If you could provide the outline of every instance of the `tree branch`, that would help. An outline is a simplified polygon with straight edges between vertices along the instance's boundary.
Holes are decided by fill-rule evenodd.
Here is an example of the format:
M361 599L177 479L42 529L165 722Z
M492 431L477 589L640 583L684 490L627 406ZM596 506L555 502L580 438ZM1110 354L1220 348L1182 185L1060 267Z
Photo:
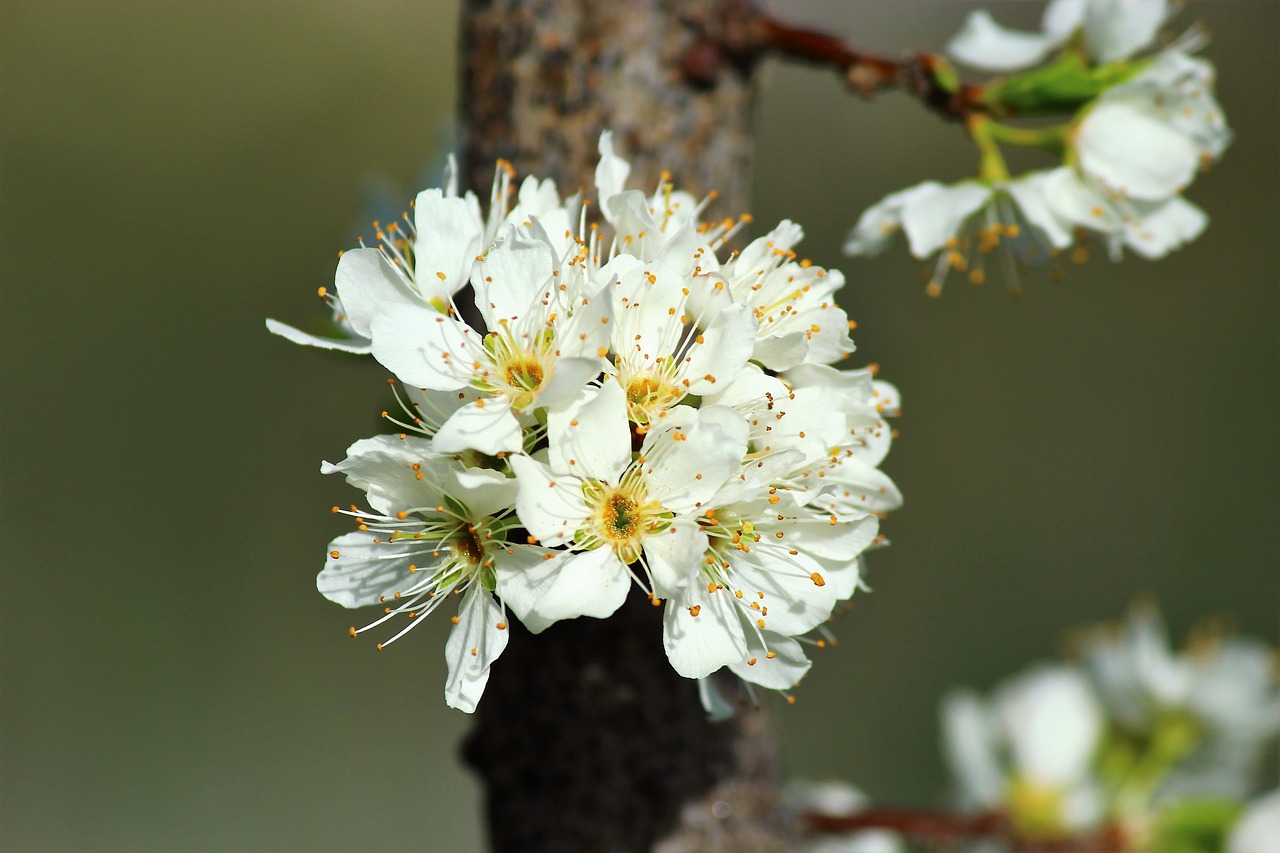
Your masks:
M863 98L870 98L885 90L899 88L948 120L961 121L976 113L990 113L992 108L982 100L983 87L957 80L944 59L935 53L919 52L900 61L857 50L836 37L819 31L796 27L762 13L748 24L725 30L726 39L714 44L703 38L695 45L686 60L687 72L695 82L715 67L713 54L739 67L749 67L766 55L775 55L833 69L840 73L846 85Z

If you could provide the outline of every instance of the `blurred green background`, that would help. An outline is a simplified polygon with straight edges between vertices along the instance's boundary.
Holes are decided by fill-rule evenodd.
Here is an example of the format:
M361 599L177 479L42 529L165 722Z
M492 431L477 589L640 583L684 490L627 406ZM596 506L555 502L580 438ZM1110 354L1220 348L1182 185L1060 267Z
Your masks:
M325 313L313 291L331 281L337 250L353 245L372 196L409 200L450 144L457 10L452 2L4 2L0 9L0 236L3 265L3 547L0 847L6 850L479 850L478 788L455 754L469 720L442 703L444 618L382 655L345 635L352 618L313 591L326 541L345 528L327 509L357 494L317 467L378 426L385 374L372 362L295 347L263 331L264 316L317 326ZM954 278L939 302L925 298L917 264L901 245L875 261L843 259L839 242L860 211L886 193L926 178L958 180L975 161L960 133L899 95L864 104L846 95L832 74L769 62L762 71L754 215L762 226L788 216L807 226L806 255L849 274L845 305L858 322L856 363L877 361L906 398L900 439L885 466L908 499L884 528L895 544L871 557L872 593L837 625L841 645L821 655L795 706L777 709L790 772L853 779L884 804L934 804L945 785L935 737L935 704L948 685L986 686L1035 659L1055 654L1070 626L1118 615L1138 594L1156 595L1179 635L1204 615L1230 614L1242 630L1276 640L1278 477L1277 272L1280 5L1270 2L1197 2L1178 21L1208 21L1223 103L1239 139L1189 196L1214 218L1205 237L1162 263L1089 261L1058 283L1032 278L1021 301ZM773 9L883 52L943 46L970 3L774 1ZM999 19L1033 25L1039 4L1002 4Z

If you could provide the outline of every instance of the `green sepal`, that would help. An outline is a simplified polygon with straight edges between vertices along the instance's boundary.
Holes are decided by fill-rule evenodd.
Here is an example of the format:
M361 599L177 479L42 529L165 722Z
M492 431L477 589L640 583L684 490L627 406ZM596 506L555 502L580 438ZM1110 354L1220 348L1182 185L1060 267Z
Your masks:
M496 574L492 566L485 565L481 568L479 579L484 589L490 592L496 591Z
M504 459L486 454L473 449L468 449L461 452L458 457L464 466L470 468L481 468L506 472L508 466Z
M448 565L441 569L433 579L433 583L436 589L442 592L445 592L452 589L462 578L462 570L452 565Z
M1051 64L1027 73L1005 78L997 78L984 86L981 100L998 114L1012 113L1022 115L1074 112L1100 95L1103 91L1130 78L1140 70L1143 65L1122 61L1092 68L1079 52L1066 52Z
M446 494L442 496L444 505L449 512L461 518L466 518L470 515L466 506L455 498Z

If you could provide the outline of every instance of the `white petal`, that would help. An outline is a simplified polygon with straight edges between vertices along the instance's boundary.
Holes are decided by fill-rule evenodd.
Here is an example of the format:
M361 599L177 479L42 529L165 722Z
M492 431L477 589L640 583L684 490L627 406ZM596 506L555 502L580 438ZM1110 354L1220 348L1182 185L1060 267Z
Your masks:
M602 387L587 390L572 404L561 410L548 413L549 462L557 471L615 484L631 462L631 434L626 412L626 402L623 390L616 382L606 382Z
M743 659L746 653L746 644L736 607L728 601L729 594L725 589L708 594L704 588L695 584L685 590L682 595L668 600L665 606L663 640L665 650L673 667L680 675L690 678L702 678L723 667ZM691 607L698 607L698 616L692 616Z
M658 499L668 509L679 514L695 510L712 496L729 477L737 474L746 452L749 429L747 422L735 412L723 406L712 406L699 410L694 423L685 431L675 429L649 433L659 437L651 442L647 438L642 450L647 459L645 473L651 496Z
M503 396L480 398L462 407L450 415L434 436L435 449L443 453L452 453L470 449L489 455L501 453L519 453L522 449L522 430L511 409L510 400Z
M744 631L747 645L746 659L730 665L730 669L742 679L769 689L786 690L796 685L812 665L798 642L770 631L758 633L751 630ZM767 657L770 651L775 657Z
M619 249L634 255L644 261L652 261L660 251L663 243L660 226L649 211L647 200L640 190L627 190L602 201L602 211L607 221L613 225L616 233L615 238Z
M348 608L360 607L375 604L409 587L413 581L407 567L416 562L421 565L422 561L416 557L424 556L422 546L416 543L374 543L374 537L371 533L352 532L338 537L330 543L324 567L317 577L317 590L328 600Z
M612 293L613 285L609 283L598 288L595 293L577 297L570 317L559 325L556 332L556 340L563 356L585 356L599 358L599 349L609 345L613 316ZM620 260L630 256L619 256L617 264L611 262L610 267L616 270L625 264Z
M825 622L838 600L835 585L824 583L820 586L811 578L814 572L820 573L821 566L804 554L782 556L763 551L759 545L749 553L732 556L734 592L740 589L751 599L768 608L768 614L758 617L769 631L790 636L802 634Z
M406 384L443 391L455 390L469 384L469 367L468 344L473 340L478 344L478 335L463 323L423 306L402 306L394 310L379 312L371 323L372 353L377 360Z
M532 305L538 305L548 298L547 289L555 260L549 245L541 241L521 238L517 232L511 231L472 269L471 282L475 289L475 302L489 331L496 331L504 321L511 322L528 315Z
M554 475L548 466L522 455L510 457L510 463L517 477L517 514L523 526L538 539L547 545L554 546L568 543L586 518L589 511L582 494L581 480L575 477Z
M582 616L606 618L614 613L624 602L631 585L630 576L625 566L608 546L584 552L560 552L535 574L527 573L525 582L536 587L529 594L533 601L526 611L531 621L525 624L532 630L537 626Z
M916 195L937 184L933 182L926 182L889 195L864 211L846 239L843 250L847 255L877 255L887 247L892 237L901 227L901 211L906 202Z
M446 704L470 714L474 711L488 680L490 667L507 646L510 632L505 626L502 609L478 582L472 582L462 598L458 614L458 621L451 630L445 646L445 657L448 664L448 676L445 689Z
M1086 173L1101 181L1110 189L1127 197L1148 200L1162 200L1184 188L1193 179L1199 164L1198 150L1187 137L1137 103L1113 99L1099 103L1085 118L1077 130L1075 141L1080 167Z
M1074 239L1071 229L1071 223L1058 215L1047 200L1047 186L1050 173L1046 171L1035 171L1027 174L1007 184L1004 188L1014 200L1022 214L1030 224L1039 230L1053 247L1060 249L1070 246Z
M554 581L560 566L552 562L564 553L537 546L523 545L511 545L511 554L501 554L495 567L497 584L496 592L527 629L534 633L539 633L555 621L541 616L535 611L535 605L544 592Z
M806 312L806 318L810 325L810 329L806 334L808 347L805 359L806 363L828 364L838 361L856 349L849 335L848 317L845 311L834 303L825 308L819 308Z
M689 393L704 394L713 389L715 382L727 381L736 376L751 356L756 342L756 320L750 309L745 305L733 304L718 313L703 332L704 344L694 344L690 351L687 373L690 379Z
M415 221L417 232L414 250L415 281L424 299L452 295L468 283L475 258L482 250L483 226L465 199L445 197L440 189L429 189L419 193L415 202Z
M696 578L708 545L708 537L692 519L677 518L666 530L646 537L643 544L645 558L653 581L655 594L660 598L665 599L674 596L692 580Z
M842 457L832 468L827 470L825 480L836 484L838 500L849 507L872 512L891 511L901 507L903 500L901 492L889 476L852 456Z
M1208 217L1204 211L1179 196L1175 196L1152 210L1141 214L1126 226L1126 246L1146 258L1157 259L1197 238L1208 225Z
M700 678L698 682L699 695L702 706L707 711L709 720L713 722L723 722L733 718L735 711L734 705L727 700L719 686L710 678Z
M875 540L878 533L878 516L869 513L858 515L850 515L840 518L834 525L827 516L814 521L791 524L778 522L776 528L785 532L785 539L791 541L791 547L813 557L841 561L852 561ZM762 529L775 530L775 525L762 525Z
M1059 42L1064 42L1084 23L1086 7L1091 0L1052 0L1046 7L1042 16L1041 26L1044 33Z
M569 404L582 394L588 383L602 373L603 363L600 358L572 357L574 358L561 357L556 361L552 375L539 391L536 404L550 409L561 408Z
M1061 41L1048 33L1033 33L1009 29L999 25L986 10L977 10L970 13L957 33L946 46L946 51L957 60L972 67L989 71L1009 71L1023 68L1039 62Z
M266 319L266 326L269 331L294 343L356 354L368 354L371 350L370 341L366 338L355 337L345 340L319 337L307 333L273 319Z
M505 476L502 472L486 468L467 468L462 470L454 469L451 473L455 486L449 490L450 494L467 508L469 518L474 520L497 514L503 510L513 508L517 489L516 479Z
M447 157L445 168L442 175L443 194L447 197L454 197L458 196L458 177L459 169L456 157L452 152Z
M322 474L343 473L350 484L365 491L369 505L382 514L389 515L423 506L437 506L441 499L440 484L448 464L434 452L430 442L416 438L382 435L357 441L348 448L346 458L338 464L322 463ZM428 469L425 473L431 475L418 479L415 464Z
M990 187L973 182L964 182L948 186L935 184L926 189L925 185L903 205L902 226L907 237L912 254L918 258L926 258L945 245L947 240L956 235L964 221L990 201L992 192Z
M1089 0L1084 17L1084 43L1089 54L1100 65L1127 58L1149 46L1154 42L1161 27L1170 15L1170 0Z
M1014 765L1027 780L1048 785L1070 786L1084 778L1097 746L1103 723L1101 711L1088 684L1077 671L1064 667L1043 667L1018 677L998 690L993 704L1008 737Z
M781 481L804 462L804 455L798 450L786 450L773 453L745 465L738 475L729 478L706 504L713 507L719 507L748 501L759 497L761 492L773 484Z
M803 362L809 352L809 342L803 330L788 333L769 335L759 339L754 348L751 357L773 370L778 371L786 370Z
M1249 804L1232 829L1227 840L1227 853L1280 853L1280 788L1256 799Z
M371 248L360 248L347 251L341 255L335 275L335 287L344 309L348 323L356 334L366 338L371 336L371 322L379 308L385 309L401 305L413 305L419 302L409 281L388 261L381 251Z
M599 138L598 147L600 158L595 171L595 182L597 190L598 202L603 209L606 200L623 191L630 169L629 163L614 153L612 143L612 133L604 130Z
M823 575L829 585L833 585L837 601L843 601L850 599L858 590L869 590L863 579L866 561L864 555L860 555L851 562L821 560L817 561L824 566Z
M941 708L942 754L952 774L958 782L965 805L994 809L1002 804L1005 785L1004 775L1001 769L994 734L994 722L985 704L970 691L951 693L944 698Z
M750 272L770 267L775 263L779 252L786 253L803 239L803 229L800 225L789 220L783 220L768 234L753 241L745 247L734 262L733 270Z

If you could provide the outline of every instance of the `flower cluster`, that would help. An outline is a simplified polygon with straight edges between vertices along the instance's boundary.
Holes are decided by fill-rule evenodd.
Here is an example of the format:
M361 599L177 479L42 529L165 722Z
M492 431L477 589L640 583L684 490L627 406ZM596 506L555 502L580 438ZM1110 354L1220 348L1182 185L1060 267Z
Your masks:
M1080 637L1078 665L1042 665L1004 682L988 700L964 690L946 698L942 710L944 755L954 774L961 806L1006 814L1019 837L1045 840L1108 835L1111 850L1218 850L1256 784L1261 763L1280 731L1280 693L1272 649L1260 642L1228 635L1211 626L1195 633L1186 651L1174 653L1155 609L1137 606L1122 625L1096 628ZM1210 846L1193 846L1179 835L1192 832Z
M982 87L982 101L991 111L971 114L967 127L982 156L979 177L949 185L929 181L890 195L866 211L849 235L845 248L852 256L881 252L898 229L905 233L912 254L922 259L937 256L928 291L937 296L949 269L963 271L974 284L985 280L988 253L1000 246L1010 281L1016 283L1018 267L1046 264L1074 245L1075 260L1085 257L1084 238L1093 233L1117 260L1126 249L1154 260L1198 237L1208 223L1206 214L1181 196L1197 174L1219 158L1231 139L1223 114L1213 95L1214 69L1208 61L1191 55L1205 40L1196 28L1154 54L1142 55L1177 8L1170 0L1053 0L1045 10L1042 33L1028 33L1001 28L984 10L972 13L947 49L959 62L1013 76L994 78ZM1058 160L1057 166L1013 176L1005 165L1001 145L1040 148ZM1070 118L1062 124L1030 128L1012 126L1001 116L1065 114Z
M664 181L651 196L626 186L630 165L613 152L609 133L602 135L595 184L602 223L578 195L563 200L550 182L527 177L514 192L511 166L499 164L487 214L472 194L458 195L451 168L444 187L419 194L412 216L378 230L378 244L342 254L329 300L346 335L341 341L314 337L270 320L269 329L300 343L371 354L400 382L400 434L357 440L343 461L322 467L366 492L368 508L341 509L359 528L334 540L316 585L328 599L348 607L382 606L382 615L352 635L388 624L401 626L382 646L396 639L451 597L459 599L448 644L447 704L471 712L508 640L508 612L535 634L564 618L611 616L636 587L664 610L663 642L671 664L682 676L701 679L726 666L750 684L789 690L810 667L802 644L860 584L860 554L878 541L879 515L900 505L900 492L877 467L889 449L898 393L867 370L839 371L830 365L853 351L849 321L833 297L844 278L796 256L802 228L788 221L734 253L726 247L747 220L704 221L706 205Z

